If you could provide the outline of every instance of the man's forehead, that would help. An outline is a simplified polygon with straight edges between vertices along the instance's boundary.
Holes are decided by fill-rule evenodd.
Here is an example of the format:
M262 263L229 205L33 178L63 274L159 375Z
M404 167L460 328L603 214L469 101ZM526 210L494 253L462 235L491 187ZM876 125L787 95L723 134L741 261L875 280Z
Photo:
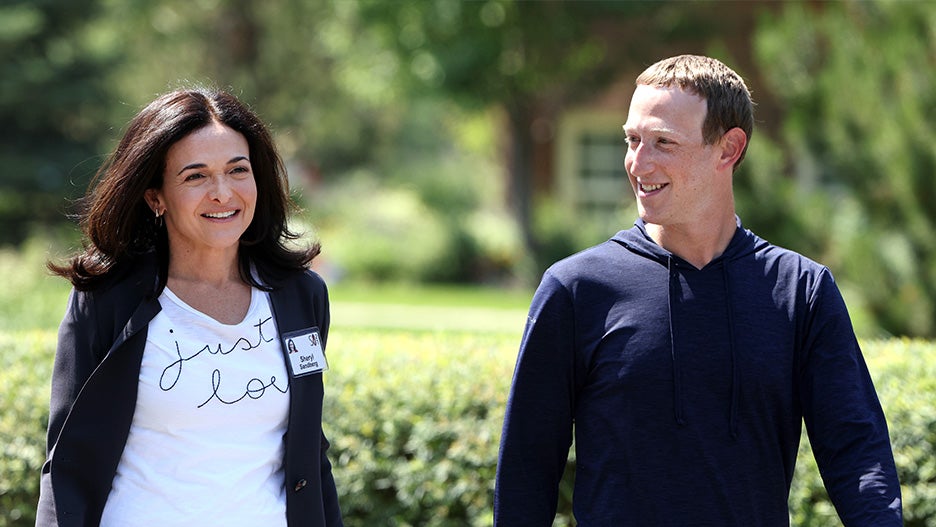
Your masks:
M695 94L677 87L661 87L645 85L638 85L632 98L626 122L623 127L626 132L633 132L688 135L701 134L701 126L707 111L706 100Z

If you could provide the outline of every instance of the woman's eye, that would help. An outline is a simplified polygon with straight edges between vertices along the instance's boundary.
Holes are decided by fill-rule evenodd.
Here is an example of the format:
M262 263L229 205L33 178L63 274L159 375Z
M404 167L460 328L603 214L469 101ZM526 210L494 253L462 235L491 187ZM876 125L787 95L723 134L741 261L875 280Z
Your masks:
M184 179L184 181L191 181L205 177L200 173L194 173L187 175Z

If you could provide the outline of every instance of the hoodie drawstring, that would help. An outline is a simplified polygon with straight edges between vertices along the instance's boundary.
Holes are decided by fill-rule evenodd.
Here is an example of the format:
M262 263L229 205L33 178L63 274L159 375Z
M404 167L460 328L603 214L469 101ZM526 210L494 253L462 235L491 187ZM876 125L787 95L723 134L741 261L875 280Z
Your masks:
M669 285L667 303L669 321L671 356L673 371L674 414L676 423L681 426L686 424L685 410L680 367L680 359L675 340L673 313L674 299L679 297L679 285L678 264L673 254L659 246L647 233L646 224L643 219L638 218L633 229L619 232L612 240L637 255L661 264L666 261ZM719 258L721 262L727 306L728 337L731 375L729 418L729 432L734 439L740 436L741 378L741 354L738 349L734 324L733 304L729 282L730 276L729 263L751 255L770 246L767 242L742 227L740 219L736 216L737 231L728 246Z
M732 302L729 281L728 263L726 260L722 267L724 279L726 299L729 337L729 347L731 363L731 398L729 412L729 427L732 438L737 438L739 434L739 428L738 417L740 402L740 381L738 359L735 343Z
M739 361L736 346L731 293L729 279L728 262L725 262L722 267L727 308L727 316L729 339L728 344L729 348L731 375L731 391L729 411L729 431L733 439L739 435L740 384ZM681 426L686 424L684 413L684 402L682 394L680 365L675 338L673 323L673 312L672 308L674 289L677 285L678 275L673 268L674 264L672 256L666 260L669 279L668 307L671 355L673 366L673 382L674 414L677 424Z
M673 269L673 257L667 258L667 267L669 279L668 300L668 309L669 327L671 350L671 356L673 365L674 415L677 424L681 426L685 425L684 410L684 405L681 390L681 379L677 349L675 343L672 303L674 283L677 279L677 275Z

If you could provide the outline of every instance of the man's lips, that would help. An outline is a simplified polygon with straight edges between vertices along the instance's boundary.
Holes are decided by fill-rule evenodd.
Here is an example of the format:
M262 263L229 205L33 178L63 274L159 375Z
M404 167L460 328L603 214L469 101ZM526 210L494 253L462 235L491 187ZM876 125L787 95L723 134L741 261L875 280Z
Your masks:
M668 183L651 184L647 183L638 182L638 187L641 192L646 194L650 194L660 190L668 186Z

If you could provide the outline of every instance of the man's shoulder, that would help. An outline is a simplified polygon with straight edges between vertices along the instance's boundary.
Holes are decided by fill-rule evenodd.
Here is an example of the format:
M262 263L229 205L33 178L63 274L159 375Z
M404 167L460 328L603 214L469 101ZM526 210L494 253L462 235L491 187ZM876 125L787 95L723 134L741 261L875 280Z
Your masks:
M607 240L578 251L556 261L551 267L553 268L579 265L584 262L600 262L611 258L614 251L611 240Z
M612 239L584 249L555 262L547 269L546 274L550 275L563 282L573 281L583 279L601 279L633 265L642 259Z
M795 250L761 240L762 244L754 254L756 260L772 265L778 265L782 267L795 268L803 272L810 274L823 272L827 267L809 256Z

